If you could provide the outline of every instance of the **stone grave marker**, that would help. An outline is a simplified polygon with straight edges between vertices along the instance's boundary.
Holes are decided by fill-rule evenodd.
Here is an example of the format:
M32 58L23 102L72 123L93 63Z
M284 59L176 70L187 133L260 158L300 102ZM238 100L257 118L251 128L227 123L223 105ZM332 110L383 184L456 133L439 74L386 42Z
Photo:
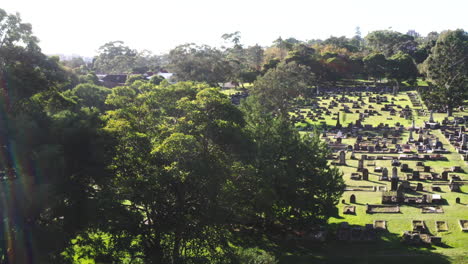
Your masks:
M366 181L369 179L369 172L367 168L363 168L362 173L363 180L367 180Z
M398 171L397 167L393 167L392 170L392 178L398 178Z
M385 166L382 170L382 173L381 180L388 180L388 170Z
M416 187L416 191L423 191L423 184L422 183L418 183Z
M354 194L353 193L350 197L350 203L356 203L356 198Z
M448 173L450 172L446 171L443 171L441 175L442 180L443 180L447 181L448 179Z
M343 150L339 152L339 164L342 165L346 165L346 152Z
M363 170L364 166L364 159L363 161L362 159L358 161L358 166L357 171L361 172Z

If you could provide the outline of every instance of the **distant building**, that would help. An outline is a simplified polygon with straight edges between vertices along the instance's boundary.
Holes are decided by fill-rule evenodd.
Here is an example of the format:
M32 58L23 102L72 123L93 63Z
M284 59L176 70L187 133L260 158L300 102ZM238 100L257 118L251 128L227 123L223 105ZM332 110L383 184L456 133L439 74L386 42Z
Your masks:
M127 79L127 75L125 74L109 74L105 75L97 75L98 78L102 85L108 88L113 88L117 86L121 86L125 85Z
M218 84L221 88L221 89L225 90L234 89L238 87L240 85L236 82L228 82L224 83L218 83Z
M157 75L162 77L170 83L173 84L177 82L173 79L174 73L170 73L165 71L160 71L156 73L151 72L147 72L145 75L148 80L154 75Z

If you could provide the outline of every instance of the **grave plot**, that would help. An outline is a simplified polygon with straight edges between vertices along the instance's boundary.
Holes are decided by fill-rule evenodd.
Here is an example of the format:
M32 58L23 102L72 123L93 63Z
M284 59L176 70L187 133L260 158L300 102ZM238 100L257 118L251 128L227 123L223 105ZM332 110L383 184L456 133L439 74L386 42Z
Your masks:
M421 213L444 213L444 211L442 207L440 206L426 206L421 208Z
M374 224L373 222L374 229L379 229L383 230L387 229L387 221L383 220L374 220Z
M448 231L448 225L446 221L435 221L436 231L439 232L444 232Z
M346 222L342 222L339 226L337 230L337 239L341 241L352 241L356 242L373 241L377 240L378 236L372 224L367 224L364 226L350 225Z
M412 231L414 232L427 233L429 232L425 223L425 221L421 220L412 220Z
M459 220L459 224L462 230L462 231L467 232L468 232L468 220Z
M455 127L450 117L445 125L440 123L442 114L436 113L431 114L421 101L416 92L400 93L396 96L388 94L369 92L370 93L321 94L317 101L317 106L298 107L299 111L306 110L301 114L308 124L317 125L322 140L328 144L332 152L328 160L343 172L343 179L346 185L344 194L341 198L342 204L339 208L339 217L330 219L330 222L339 224L344 221L348 222L348 230L340 233L343 241L352 241L360 236L351 232L353 224L372 223L373 230L387 229L390 233L403 234L403 241L409 241L415 245L438 244L442 241L455 248L461 247L453 241L463 241L463 245L468 245L468 237L459 229L450 228L450 232L443 231L453 224L460 225L459 219L465 219L468 214L468 167L464 160L468 161L468 150L460 149L464 137L460 133L460 125ZM425 224L424 228L413 230L408 227L409 218L431 223L430 229L439 232L441 237L430 235ZM366 214L352 215L352 207L356 213L366 211ZM468 134L468 130L462 127L462 134ZM310 115L314 115L315 121L311 121ZM462 246L461 250L468 250L467 246Z
M359 191L374 192L375 190L374 186L352 186L348 185L345 187L345 191Z
M366 207L366 212L367 214L382 213L400 213L400 207L397 205L384 205L372 204L368 204Z
M343 214L350 214L355 215L356 213L356 207L354 206L344 206L343 210Z

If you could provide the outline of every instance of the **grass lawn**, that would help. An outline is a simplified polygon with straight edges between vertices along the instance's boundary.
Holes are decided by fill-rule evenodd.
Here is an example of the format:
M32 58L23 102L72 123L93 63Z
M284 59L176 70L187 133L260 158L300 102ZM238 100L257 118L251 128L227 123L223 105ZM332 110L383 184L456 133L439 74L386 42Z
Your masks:
M412 193L411 195L440 194L445 202L442 206L444 213L431 213L423 214L420 208L410 205L400 205L400 213L382 213L366 214L366 204L381 204L381 191L345 191L342 197L346 203L339 203L337 207L337 215L328 220L331 226L336 226L340 223L345 221L353 225L361 225L370 224L377 220L387 220L387 231L383 233L381 240L376 242L341 242L332 240L323 246L317 246L299 253L295 252L282 256L280 263L430 263L468 263L468 232L463 232L457 222L461 219L468 219L468 184L461 187L461 193L451 192L446 182L425 181L410 181L412 186L422 182L425 191ZM409 247L399 241L404 231L412 230L412 220L424 220L429 231L432 235L441 236L443 245L417 248ZM369 181L351 180L350 174L357 171L358 160L350 160L351 153L347 153L347 165L339 167L343 173L344 180L349 188L361 186L385 186L390 191L390 181L379 181L380 172L374 172L374 166L367 166L368 160L363 163L369 170ZM432 172L440 173L453 166L459 166L468 172L468 167L462 160L439 130L431 130L432 134L440 139L444 146L450 153L445 155L449 161L425 161L424 165L431 166ZM412 121L396 116L390 116L389 112L379 110L385 103L379 105L371 103L375 109L383 115L369 117L362 123L376 125L383 123L392 126L398 122L406 127L410 127ZM395 104L404 107L408 104L413 110L413 116L417 127L422 125L430 117L417 115L417 110L426 106L414 107L406 93L399 93L397 97L387 94L389 101L393 99ZM325 120L305 120L309 125L318 125L323 122L330 126L334 126L337 121L332 119L342 106L328 109L332 112L332 116L325 116ZM359 114L355 113L347 114L340 113L340 121L343 126L358 119ZM377 167L387 167L391 178L392 169L391 160L372 160ZM446 221L449 229L445 232L436 232L436 221ZM342 214L344 205L352 205L356 206L356 215ZM431 191L431 184L446 184L441 186L441 192L435 192ZM331 99L319 98L318 102L320 106L328 105ZM410 132L405 131L401 136L400 144L407 141ZM435 113L433 118L437 121L442 121L446 114ZM408 164L410 168L416 168L416 161L400 161ZM353 145L356 138L346 138L343 143ZM356 204L349 204L351 194L356 195ZM468 173L458 173L464 180L468 180ZM455 116L468 115L468 112L454 112ZM346 103L352 111L357 110L363 111L363 109L352 109L352 103ZM314 111L309 107L303 107L302 111ZM457 197L461 198L461 204L454 203ZM398 168L399 177L405 176ZM387 156L397 156L400 154L383 154ZM298 123L298 127L305 126L305 123ZM355 101L359 97L347 97ZM361 154L354 154L359 160ZM377 155L365 153L369 156Z

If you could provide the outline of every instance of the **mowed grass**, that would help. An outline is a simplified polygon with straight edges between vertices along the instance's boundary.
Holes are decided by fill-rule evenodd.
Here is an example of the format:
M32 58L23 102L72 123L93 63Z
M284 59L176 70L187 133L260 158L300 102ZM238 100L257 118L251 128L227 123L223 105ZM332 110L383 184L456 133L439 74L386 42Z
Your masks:
M440 194L446 203L442 206L445 213L439 214L432 213L424 214L416 206L404 205L400 206L400 213L386 213L366 214L366 204L381 204L382 191L345 191L337 207L337 215L329 220L330 226L336 226L340 223L345 221L353 225L361 225L370 224L377 220L387 220L387 232L382 235L383 239L376 242L367 243L330 241L327 245L307 254L291 254L280 259L282 263L430 263L468 263L468 232L463 232L459 225L459 219L468 219L468 185L461 186L461 193L451 192L448 185L441 185L441 192L434 192L430 189L432 184L445 182L419 181L410 181L412 186L422 182L425 191L412 193L411 195ZM412 230L412 220L423 220L432 235L441 236L443 245L418 248L414 248L401 243L400 238L404 231ZM390 181L379 181L380 172L374 172L374 166L367 166L369 161L364 161L364 166L369 169L369 181L351 180L350 174L357 171L358 160L361 154L355 154L357 160L350 160L351 153L347 152L347 166L338 166L343 173L344 180L349 187L368 186L386 186L390 191ZM444 155L449 161L425 161L424 165L431 166L432 172L439 173L454 166L459 166L468 172L468 167L455 150L438 129L430 132L439 139L450 152ZM373 109L380 112L382 116L374 116L366 119L363 124L371 124L375 126L381 123L388 124L392 127L398 122L406 127L411 126L412 121L398 116L390 116L389 111L380 111L385 103L379 104L372 103ZM407 105L413 109L413 117L417 127L422 126L424 121L430 119L428 115L419 116L416 110L426 108L423 104L419 107L414 107L406 92L394 96L387 94L389 101L394 98L394 103L403 107ZM340 113L340 121L343 126L356 121L359 113L346 114ZM391 160L372 160L376 167L387 167L389 178L392 174ZM327 125L334 126L337 121L332 119L333 115L314 122L309 119L305 120L312 125L319 125L321 121L325 121ZM335 108L328 108L331 99L323 100L319 100L319 104L326 107L334 114L342 108L341 103ZM437 232L435 221L446 221L448 225L448 232ZM342 214L344 205L356 205L356 215ZM442 113L434 113L434 120L441 122L447 115ZM401 136L400 145L408 140L409 132L405 131ZM346 144L353 145L357 139L348 138L341 141ZM416 169L416 161L400 161L407 164L411 168ZM353 193L356 197L356 204L350 204L349 199ZM383 155L396 157L400 154L366 154L370 156ZM456 173L464 179L468 181L468 173ZM455 116L467 115L467 112L454 112ZM406 174L397 169L400 177L404 178ZM454 203L457 197L461 199L461 204ZM351 103L345 103L354 111ZM367 99L364 95L364 103L369 104ZM308 107L301 110L311 111ZM349 99L358 100L357 96ZM360 112L368 108L361 108ZM419 136L414 134L415 140ZM344 198L345 204L341 203ZM330 136L331 141L335 140Z

